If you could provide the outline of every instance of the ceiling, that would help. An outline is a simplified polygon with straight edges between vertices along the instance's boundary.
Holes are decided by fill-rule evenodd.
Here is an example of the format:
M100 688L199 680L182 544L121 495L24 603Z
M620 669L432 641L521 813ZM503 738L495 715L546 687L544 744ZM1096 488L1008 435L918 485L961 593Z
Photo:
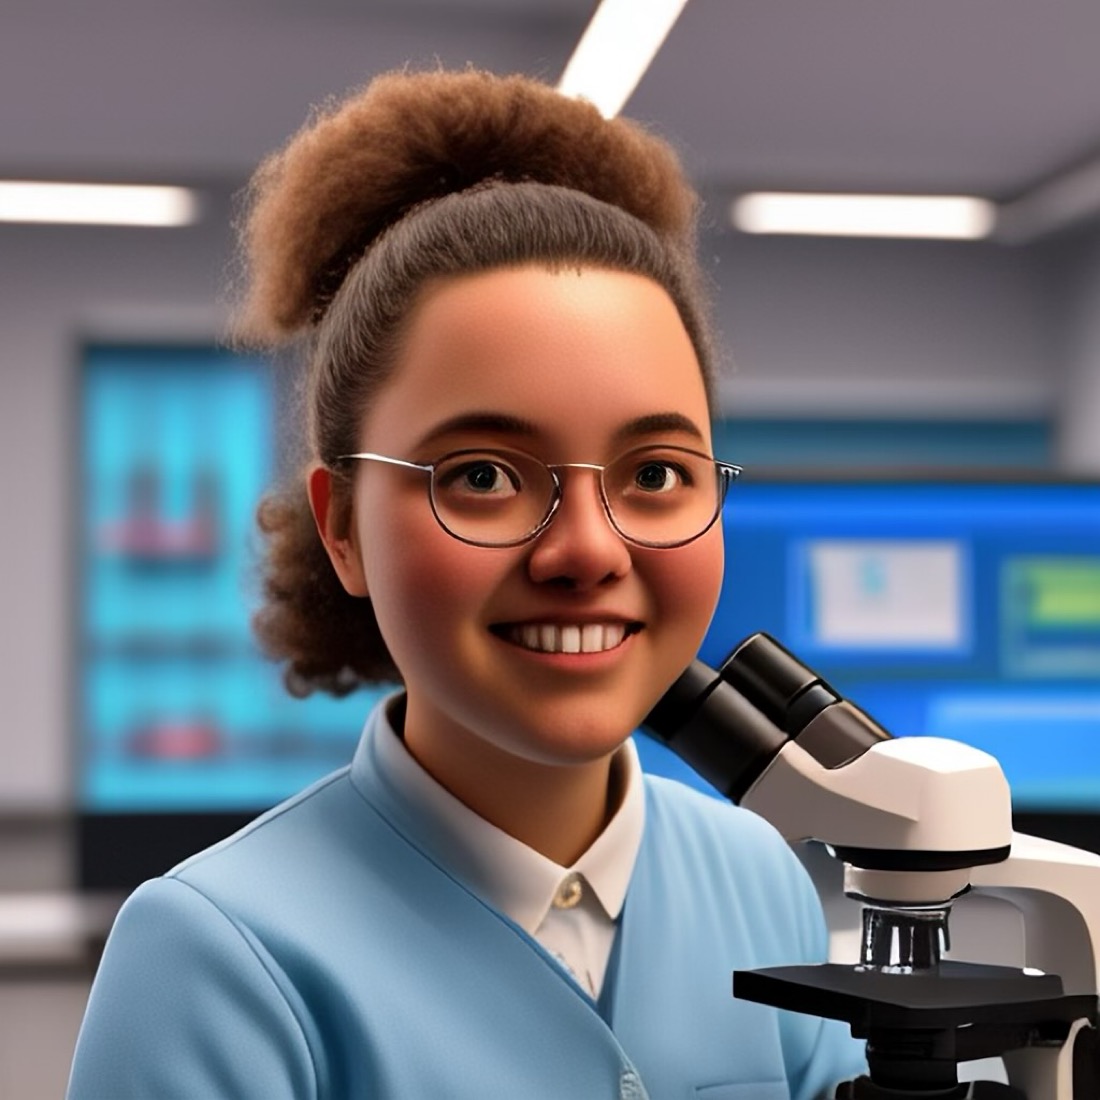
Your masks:
M691 0L625 112L652 125L678 145L698 184L709 193L758 188L964 192L1011 200L1100 154L1100 2L1088 0ZM5 0L0 21L0 176L239 183L258 159L306 118L310 105L362 83L378 71L402 65L467 64L557 79L594 6L591 0Z

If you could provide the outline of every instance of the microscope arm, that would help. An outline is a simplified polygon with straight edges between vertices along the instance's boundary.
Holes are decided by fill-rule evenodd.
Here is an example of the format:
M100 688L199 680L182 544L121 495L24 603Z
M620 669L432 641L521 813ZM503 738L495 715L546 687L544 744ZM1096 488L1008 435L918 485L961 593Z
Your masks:
M1097 955L1097 939L1100 935L1100 855L1041 838L1014 833L1010 858L1001 863L975 868L971 879L975 896L1002 899L1022 914L1025 928L1041 928L1043 933L1023 937L1020 965L1061 975L1067 993L1096 993L1100 988L1100 960Z

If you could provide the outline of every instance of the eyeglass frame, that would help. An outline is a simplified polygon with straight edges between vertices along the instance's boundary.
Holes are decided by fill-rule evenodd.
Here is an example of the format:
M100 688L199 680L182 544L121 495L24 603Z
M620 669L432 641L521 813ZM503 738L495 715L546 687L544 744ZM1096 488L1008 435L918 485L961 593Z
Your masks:
M494 448L464 448L446 453L431 463L418 463L373 452L361 452L337 456L334 463L356 460L374 461L429 473L428 493L431 510L438 524L448 535L465 544L486 549L506 549L524 545L535 540L549 527L561 505L564 490L557 471L563 469L589 469L597 472L601 503L612 529L626 542L645 549L674 549L688 545L704 535L718 519L730 487L745 470L742 466L718 460L709 455L685 447L652 445L652 449L665 449L687 453L711 462L721 480L715 513L703 528L689 538L674 543L650 543L631 537L621 530L608 501L604 478L606 468L635 451L649 450L651 446L643 446L626 451L607 464L577 463L561 463L549 464L526 452L505 447L500 449L501 454L516 453L537 462L547 470L553 484L553 492L545 516L532 530L520 538L502 543L486 543L457 534L442 520L437 507L433 487L436 468L445 461L466 454L494 454Z

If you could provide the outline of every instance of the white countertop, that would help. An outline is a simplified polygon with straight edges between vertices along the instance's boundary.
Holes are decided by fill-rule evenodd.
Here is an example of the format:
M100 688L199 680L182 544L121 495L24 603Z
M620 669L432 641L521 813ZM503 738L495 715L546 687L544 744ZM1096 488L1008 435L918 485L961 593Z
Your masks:
M0 965L78 961L87 957L89 942L106 937L123 899L120 895L84 894L73 892L36 892L32 893L0 893Z

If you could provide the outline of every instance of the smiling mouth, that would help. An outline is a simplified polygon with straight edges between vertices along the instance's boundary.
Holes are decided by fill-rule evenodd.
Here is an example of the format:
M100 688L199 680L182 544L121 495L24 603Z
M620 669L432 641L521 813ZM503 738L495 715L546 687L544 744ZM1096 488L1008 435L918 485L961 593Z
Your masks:
M609 622L605 623L564 624L536 623L511 624L493 628L493 633L505 640L522 648L536 652L555 654L599 653L617 648L630 635L642 630L642 623Z

